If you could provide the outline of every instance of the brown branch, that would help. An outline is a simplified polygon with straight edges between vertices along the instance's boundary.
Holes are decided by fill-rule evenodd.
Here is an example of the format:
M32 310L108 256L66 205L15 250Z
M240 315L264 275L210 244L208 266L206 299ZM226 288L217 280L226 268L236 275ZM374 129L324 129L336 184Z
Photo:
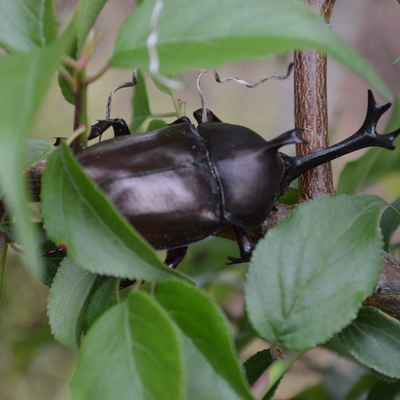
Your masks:
M301 144L296 146L298 155L303 155L315 152L328 147L328 123L326 77L326 55L320 52L313 50L295 51L294 58L295 112L295 121L296 127L307 128L303 133L303 137L308 141L307 145ZM330 163L326 163L303 174L299 179L300 200L307 200L319 197L334 195L332 172ZM315 8L326 22L329 22L335 0L306 0L306 3Z

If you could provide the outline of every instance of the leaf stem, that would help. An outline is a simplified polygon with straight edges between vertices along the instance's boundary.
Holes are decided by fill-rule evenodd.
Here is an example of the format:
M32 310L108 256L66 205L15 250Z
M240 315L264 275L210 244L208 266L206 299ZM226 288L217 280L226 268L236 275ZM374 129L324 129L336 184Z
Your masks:
M86 84L89 84L94 82L104 75L108 70L110 65L106 64L96 73L92 76L88 77L86 80Z
M180 118L182 117L182 105L179 100L176 96L176 92L174 90L171 95L172 100L174 105L174 107L176 111L177 117Z
M304 352L296 351L285 351L280 358L273 362L273 363L257 380L251 387L251 392L256 399L262 400L269 391L278 381L284 374L298 359Z

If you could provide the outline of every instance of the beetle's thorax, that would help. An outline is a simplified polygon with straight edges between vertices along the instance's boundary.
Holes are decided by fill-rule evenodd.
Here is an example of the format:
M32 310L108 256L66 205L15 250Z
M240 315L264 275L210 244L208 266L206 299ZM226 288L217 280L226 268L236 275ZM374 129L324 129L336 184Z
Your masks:
M205 140L220 183L224 210L224 217L230 222L243 228L250 230L255 228L263 222L273 207L282 174L283 167L281 159L275 148L271 148L263 138L248 128L224 123L207 123L199 125L198 130Z

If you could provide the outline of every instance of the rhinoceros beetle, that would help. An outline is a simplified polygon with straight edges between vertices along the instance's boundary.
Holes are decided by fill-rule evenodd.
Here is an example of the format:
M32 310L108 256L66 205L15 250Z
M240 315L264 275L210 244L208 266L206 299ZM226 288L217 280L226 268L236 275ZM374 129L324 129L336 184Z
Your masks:
M105 119L92 127L92 137L97 136L110 126L114 127L115 137L88 147L76 155L87 175L95 181L132 225L157 250L167 250L166 265L175 268L183 258L188 246L220 231L225 220L231 223L240 249L240 259L231 258L232 263L248 261L254 246L247 233L260 225L268 216L277 200L293 180L308 170L346 154L365 147L376 146L394 150L393 141L400 133L400 129L382 136L376 132L377 121L391 105L378 106L373 95L369 90L367 115L361 128L347 139L326 149L305 156L291 157L278 151L284 145L305 142L300 136L302 129L291 130L267 142L255 132L245 127L222 122L208 110L206 123L201 121L202 109L193 113L198 123L197 128L185 117L164 128L146 133L131 135L125 122L120 119Z

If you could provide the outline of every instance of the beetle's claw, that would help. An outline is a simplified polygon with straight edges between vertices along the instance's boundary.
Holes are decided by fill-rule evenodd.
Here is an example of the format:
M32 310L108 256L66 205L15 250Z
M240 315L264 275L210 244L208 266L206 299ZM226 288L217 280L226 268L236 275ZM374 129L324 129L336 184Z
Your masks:
M111 125L110 120L99 120L97 124L91 126L91 131L88 137L88 140L91 140L102 135L112 124Z
M99 120L97 124L91 126L91 131L87 139L90 140L100 136L111 126L113 127L114 131L114 136L120 136L129 135L130 133L129 129L126 123L123 119L118 118L116 119L111 119Z
M239 257L227 256L227 259L231 262L226 263L226 265L230 265L239 264L245 262Z

